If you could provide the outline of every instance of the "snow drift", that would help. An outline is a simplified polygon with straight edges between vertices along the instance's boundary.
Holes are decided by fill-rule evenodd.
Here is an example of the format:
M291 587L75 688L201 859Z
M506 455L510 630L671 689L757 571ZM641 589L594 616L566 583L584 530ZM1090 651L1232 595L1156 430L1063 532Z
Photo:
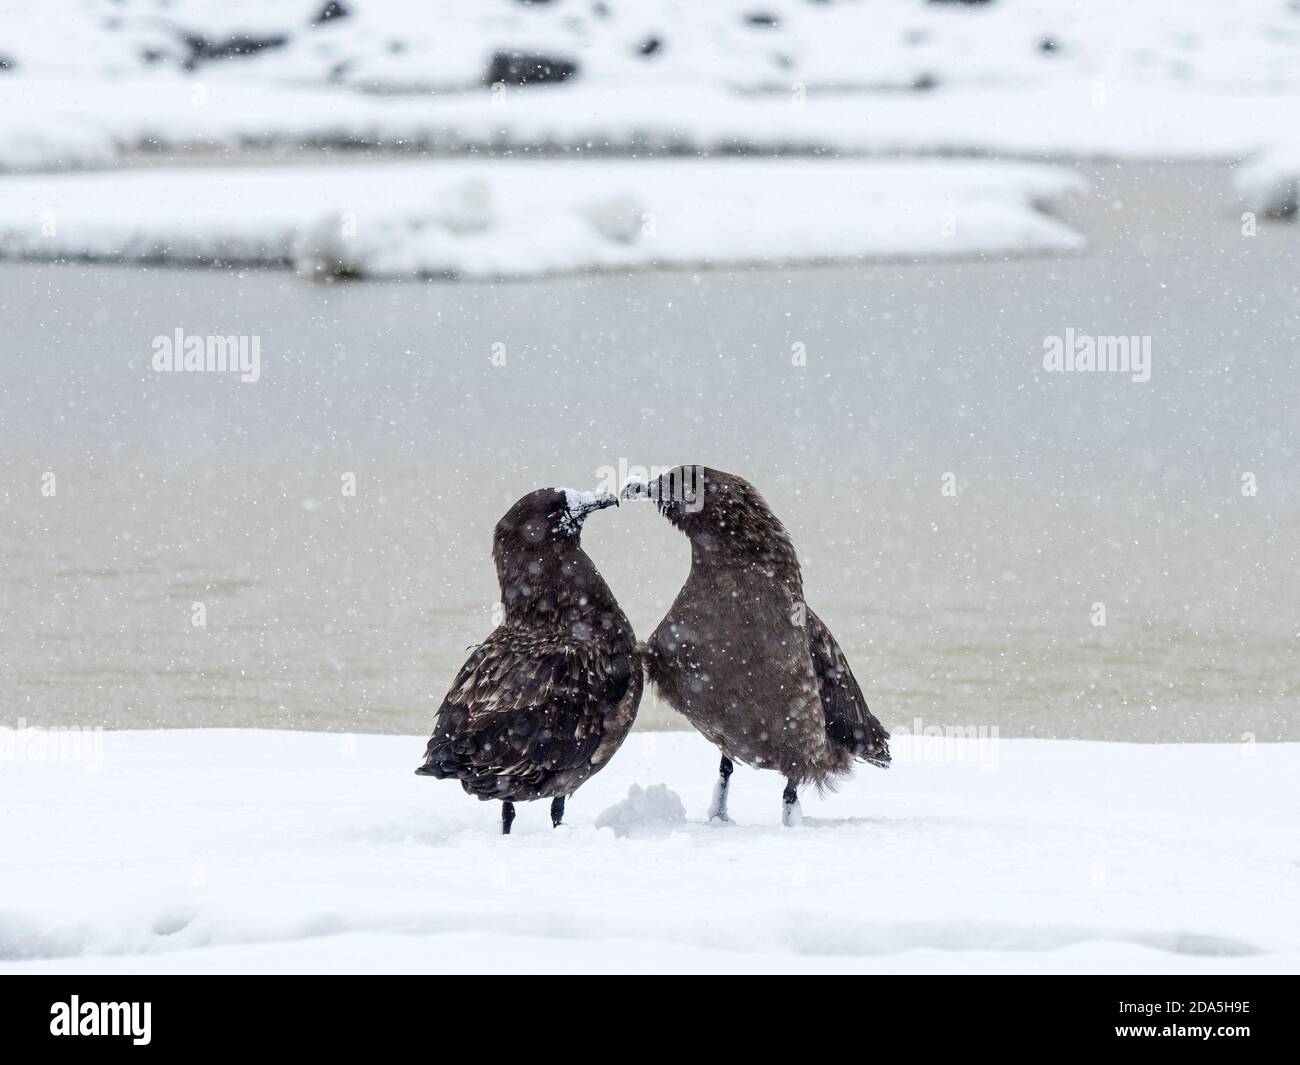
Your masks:
M1083 244L1076 232L1039 210L1083 189L1083 180L1066 169L1017 163L781 160L527 162L502 160L337 165L287 165L271 168L191 168L7 178L0 187L0 257L292 265L308 276L511 278L582 271L657 267L798 263L877 258L934 258L1071 251Z

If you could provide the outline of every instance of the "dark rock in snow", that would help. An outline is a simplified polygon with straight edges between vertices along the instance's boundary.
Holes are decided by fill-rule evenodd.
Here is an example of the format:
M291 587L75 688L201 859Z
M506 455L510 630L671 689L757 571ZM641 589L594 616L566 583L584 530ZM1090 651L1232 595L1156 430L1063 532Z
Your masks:
M578 64L572 60L533 54L498 52L493 55L486 78L487 85L501 84L518 86L562 82L575 76L579 72Z
M313 19L312 24L318 26L330 21L337 19L349 17L352 12L339 0L328 0Z
M221 40L212 40L199 34L186 33L181 38L191 52L182 65L188 70L192 70L205 63L233 58L249 56L264 50L284 47L289 42L286 35L259 37L242 34L236 34Z

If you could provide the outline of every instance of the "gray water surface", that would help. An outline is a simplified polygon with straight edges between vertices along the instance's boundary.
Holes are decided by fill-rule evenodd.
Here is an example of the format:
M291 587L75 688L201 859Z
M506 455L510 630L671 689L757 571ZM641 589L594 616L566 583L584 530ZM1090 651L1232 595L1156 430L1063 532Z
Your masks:
M877 714L891 727L996 725L1003 735L1148 740L1300 739L1300 581L1297 577L1300 226L1262 221L1257 236L1243 237L1223 167L1086 166L1094 193L1065 214L1090 240L1087 253L1066 258L586 277L509 284L387 283L315 286L279 272L0 263L0 702L4 722L140 727L226 725L424 732L468 646L490 631L497 590L488 552L492 525L516 497L538 485L594 486L604 467L698 462L745 474L763 490L800 548L808 599L841 640ZM583 539L643 637L655 625L687 573L688 545L647 506L596 514ZM152 372L151 341L180 327L190 334L254 334L261 339L260 381ZM1042 372L1043 338L1065 331L1151 336L1152 379ZM682 724L648 697L643 724ZM357 496L342 495L344 474L356 475Z

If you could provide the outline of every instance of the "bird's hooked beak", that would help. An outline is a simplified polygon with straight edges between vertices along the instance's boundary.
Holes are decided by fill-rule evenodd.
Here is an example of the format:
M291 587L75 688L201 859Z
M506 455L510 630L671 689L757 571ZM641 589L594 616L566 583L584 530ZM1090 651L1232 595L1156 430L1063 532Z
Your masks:
M567 515L570 522L579 527L588 515L595 511L619 505L619 498L608 492L590 492L565 489Z
M704 468L699 466L680 466L647 480L634 476L627 477L619 495L624 499L639 499L655 502L661 514L675 525L681 526L687 515L692 515L701 510L704 504Z
M657 482L647 481L639 478L629 477L624 483L620 493L620 499L637 500L649 500L654 498L654 492Z

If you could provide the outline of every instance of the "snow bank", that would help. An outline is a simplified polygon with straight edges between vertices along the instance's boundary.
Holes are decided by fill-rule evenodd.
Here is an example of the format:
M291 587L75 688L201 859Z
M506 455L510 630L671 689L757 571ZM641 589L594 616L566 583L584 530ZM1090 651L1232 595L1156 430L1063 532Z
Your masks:
M1235 94L1131 82L1058 81L1037 87L978 85L919 93L742 95L708 84L650 86L599 83L418 96L375 96L337 89L191 79L166 74L115 81L0 76L0 170L93 166L135 152L353 146L438 152L500 151L597 154L718 154L742 152L856 155L949 154L1182 159L1237 159L1266 148L1286 137L1300 101L1296 91L1244 89Z
M695 733L639 733L570 801L565 827L551 830L546 803L522 805L511 838L498 836L498 807L470 799L455 785L414 776L425 738L228 730L105 733L94 760L35 758L29 734L0 731L0 803L7 827L0 872L0 972L49 971L626 971L1023 971L1294 972L1300 963L1300 843L1294 812L1300 745L1142 745L1002 740L993 759L971 739L944 744L942 758L907 736L895 743L896 765L889 774L863 769L834 796L805 795L805 826L782 829L778 776L738 767L731 788L731 826L702 821L718 763L715 749ZM682 796L689 818L656 838L621 837L592 821L636 785L654 780Z
M824 4L798 0L764 0L760 3L683 3L679 0L613 0L523 4L516 0L345 0L337 18L324 18L323 0L43 0L7 12L1 48L13 71L119 77L158 69L189 70L206 78L331 83L389 89L475 87L497 76L567 78L581 82L661 85L696 81L747 90L783 89L796 82L815 88L910 88L927 85L1042 84L1066 79L1119 80L1136 78L1155 84L1210 86L1228 90L1293 84L1300 69L1297 11L1280 0L1245 0L1226 6L1217 0L1095 0L1087 5L1009 0L977 5L901 0Z
M468 4L417 0L348 0L345 17L322 19L323 0L176 0L162 8L151 0L44 0L7 13L0 45L0 170L91 166L140 150L357 145L440 151L515 150L626 154L654 152L951 153L1231 159L1262 150L1289 135L1300 100L1300 10L1269 0L1223 5L1214 0L1101 0L1087 5L1000 2L976 5L897 0L835 4L770 0L760 5L682 4L676 0L612 0L525 5L512 0Z
M1247 209L1273 217L1288 218L1295 216L1300 207L1300 147L1287 149L1275 149L1250 160L1238 168L1234 176L1234 186L1242 205Z
M335 274L387 277L447 276L491 278L639 267L828 261L880 257L946 257L1074 250L1082 245L1077 233L1037 210L1083 189L1082 178L1061 168L1009 163L780 160L528 162L499 159L486 161L188 168L7 178L0 181L0 255L13 258L295 264L308 276Z

